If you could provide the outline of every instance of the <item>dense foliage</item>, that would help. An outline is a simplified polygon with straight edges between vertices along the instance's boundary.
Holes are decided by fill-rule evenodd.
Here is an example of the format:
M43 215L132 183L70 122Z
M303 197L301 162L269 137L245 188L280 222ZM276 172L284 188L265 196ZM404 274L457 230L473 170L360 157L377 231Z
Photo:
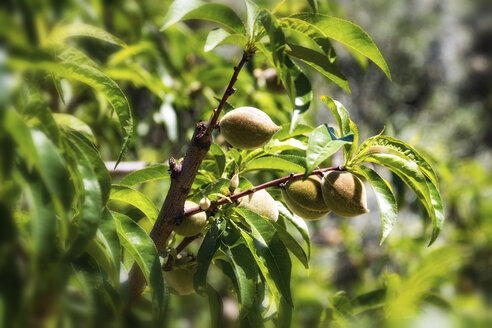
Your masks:
M481 326L491 322L486 308L490 301L491 224L485 219L492 214L490 203L491 173L485 168L490 158L475 160L471 152L460 152L443 142L457 135L442 121L420 122L434 110L433 99L444 92L415 98L429 106L412 117L417 121L403 127L400 114L378 122L389 105L399 107L401 99L387 96L405 80L417 89L422 79L411 80L410 73L393 57L397 87L380 81L385 76L391 79L390 70L374 41L362 28L343 18L342 8L329 1L231 2L231 6L198 0L134 2L127 0L105 3L8 1L0 8L0 84L0 215L2 219L0 243L0 318L5 326L159 326L204 325L205 320L212 326L361 326L423 323L427 316L440 315L444 324L472 322ZM197 121L208 121L215 107L227 114L244 105L262 109L280 128L266 144L249 151L231 147L216 129L212 142L187 195L186 216L166 220L160 210L168 190L189 147ZM332 213L320 221L306 222L290 210L281 191L288 180L344 170L364 178L368 187L368 207L372 212L353 219L343 219ZM266 187L279 213L255 212L240 197ZM188 224L192 219L199 221L201 233L173 233L162 249L154 241L160 225ZM142 273L147 287L139 297L130 286L134 278L132 267ZM457 109L437 109L458 126L462 116ZM147 163L143 169L123 169L132 159ZM420 137L415 124L430 126L433 131L421 131L424 141L413 147ZM364 98L363 87L374 93ZM468 106L467 97L455 97ZM397 5L386 5L388 10L398 10ZM335 99L347 100L347 108ZM451 220L443 226L445 213Z

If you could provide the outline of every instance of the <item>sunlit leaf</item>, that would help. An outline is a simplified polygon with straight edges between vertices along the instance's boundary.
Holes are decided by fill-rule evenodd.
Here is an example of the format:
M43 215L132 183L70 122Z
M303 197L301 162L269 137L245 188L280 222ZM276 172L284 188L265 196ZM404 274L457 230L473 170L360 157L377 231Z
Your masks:
M212 50L218 46L224 44L235 44L239 46L243 49L245 49L248 43L247 37L242 34L231 34L221 28L217 28L209 32L206 42L205 41L204 51L207 52Z
M302 26L305 29L314 29L328 37L341 43L368 58L381 68L391 81L390 71L384 59L379 50L371 38L362 28L353 23L343 19L320 14L302 13L298 13L282 20L291 21L290 24L294 24Z
M341 72L336 64L331 62L327 56L315 50L301 46L292 44L289 44L289 48L286 53L292 56L301 60L315 69L321 73L329 79L335 83L347 92L350 93L349 85L347 80Z
M162 326L164 319L164 310L166 307L164 280L157 250L152 240L142 228L138 224L128 217L118 212L111 212L114 218L120 242L123 247L134 260L142 272L148 285L152 291L152 310L153 314L152 318L155 326Z
M344 145L353 141L353 134L348 134L340 138L337 138L333 129L326 124L324 124L314 129L308 141L308 145L306 151L306 159L307 165L305 177L306 177L322 162L331 156Z
M72 222L72 226L76 229L71 238L71 243L66 256L70 258L79 256L85 249L96 233L101 217L103 207L101 190L97 176L92 167L91 162L85 154L84 141L73 139L68 139L67 141L70 148L75 154L77 158L77 167L80 174L83 186L83 203L81 207L81 213L76 222ZM79 190L79 197L81 192Z
M155 165L149 166L139 170L132 172L123 178L120 182L121 185L129 186L129 187L148 182L160 180L165 179L169 179L170 177L168 172L169 166L166 164L157 164Z
M247 163L245 171L260 170L278 170L299 173L305 170L305 166L299 163L299 161L294 162L293 160L297 159L296 156L292 156L289 159L278 156L265 156L253 160Z
M416 164L397 155L380 153L374 153L364 156L364 161L380 164L386 167L396 174L416 195L426 209L429 216L432 220L433 226L433 234L431 240L431 244L435 239L443 223L442 204L436 194L433 199L430 192L428 180L425 175L421 172ZM435 202L437 207L433 206Z
M258 272L255 260L247 246L243 243L238 244L229 248L226 253L232 263L232 267L235 273L238 284L239 292L240 316L244 318L252 311L255 303L256 295L256 288L258 277Z
M223 4L217 3L209 3L199 0L189 0L185 1L174 1L168 10L164 19L164 23L160 31L167 29L170 26L180 21L192 19L199 19L212 21L223 25L235 32L241 34L245 34L245 28L243 22L235 12L229 7Z
M209 267L213 257L220 245L219 241L221 231L220 228L222 219L216 219L211 225L210 229L207 232L198 251L197 256L197 267L196 271L194 275L194 288L199 294L203 294L206 290L206 280Z
M129 204L135 207L141 211L153 224L158 216L158 210L149 198L145 195L138 191L127 186L121 185L113 184L111 189L110 200L116 200L124 202Z
M298 230L306 244L307 252L307 256L309 260L311 253L311 243L310 236L307 224L303 219L296 215L291 213L282 203L277 201L276 203L279 211L280 216L285 219L289 222Z
M77 146L83 151L84 155L90 163L91 166L95 173L101 190L101 195L102 203L103 207L108 201L111 187L111 178L107 169L102 159L100 154L97 149L91 141L87 138L85 134L78 133L77 131L70 131L67 135L73 142L77 143Z
M391 189L391 187L387 181L379 176L375 171L365 166L355 166L353 168L354 172L361 174L368 180L376 196L380 212L381 222L381 229L380 244L382 244L389 234L396 222L398 209L396 200Z
M127 46L123 41L106 31L98 27L90 25L77 23L78 24L64 25L55 27L49 36L49 42L62 42L66 39L72 37L82 36L94 38L110 43L123 47Z
M82 134L87 138L94 144L96 143L95 137L90 127L86 123L74 116L69 114L61 113L54 113L53 116L56 122L61 128L69 130L73 130L78 132Z
M292 307L292 301L290 289L291 263L289 255L276 230L270 222L254 212L244 209L235 208L234 210L250 224L253 228L252 235L254 238L256 251L263 257L265 258L268 269L279 291L286 300Z
M244 1L246 8L246 29L248 34L251 39L254 39L256 35L256 31L255 29L256 25L256 21L259 11L260 13L260 9L258 6L254 1L250 0L244 0Z

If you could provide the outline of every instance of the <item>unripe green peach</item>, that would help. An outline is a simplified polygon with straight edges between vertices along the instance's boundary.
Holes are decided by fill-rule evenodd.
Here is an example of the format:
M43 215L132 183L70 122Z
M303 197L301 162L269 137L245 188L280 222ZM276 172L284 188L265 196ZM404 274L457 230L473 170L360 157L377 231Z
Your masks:
M179 295L189 295L195 292L195 290L193 287L193 277L195 274L195 268L190 266L186 267L180 267L178 266L172 270L165 273L164 276L168 285L170 286L172 291Z
M267 114L257 108L245 106L237 108L227 113L220 122L220 127L221 133L227 141L231 145L240 149L247 149L247 150L259 148L266 144L271 138L280 128L270 118Z
M364 185L360 178L349 172L345 171L330 171L325 174L322 180L322 192L323 198L326 204L331 207L332 211L341 216L346 217L351 217L360 215L368 212L367 206L366 193Z
M278 220L279 213L275 201L271 195L267 191L263 189L239 199L239 207L248 209L256 213L266 217L275 222Z
M317 176L310 176L305 180L297 179L288 181L282 191L283 198L290 210L299 216L307 220L313 220L318 219L329 213L331 209L324 202L321 189L321 179Z
M200 212L184 218L180 225L176 226L173 230L178 234L186 237L190 237L196 235L201 232L208 223L206 213L204 212ZM190 201L186 201L184 206L185 210L188 209L193 208L199 205Z

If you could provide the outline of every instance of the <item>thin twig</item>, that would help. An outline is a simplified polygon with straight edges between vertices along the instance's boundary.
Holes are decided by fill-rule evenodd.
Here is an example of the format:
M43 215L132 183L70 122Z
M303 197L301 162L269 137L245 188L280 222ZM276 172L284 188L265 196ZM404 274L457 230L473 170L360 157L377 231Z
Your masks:
M244 191L231 195L226 198L219 199L218 201L212 202L210 206L207 210L211 210L219 206L224 204L233 202L240 198L248 195L260 190L273 187L278 187L282 184L290 180L300 178L304 176L304 173L300 173L296 174L291 174L287 176L273 180L267 182L262 184L255 187L250 188ZM311 175L322 175L324 172L336 170L340 170L342 168L339 166L333 166L333 167L318 169L312 171ZM183 214L183 218L203 211L200 206L196 206L185 210Z
M193 241L201 236L201 234L197 234L197 235L189 237L185 237L182 241L176 248L176 255L180 253ZM163 266L163 271L168 271L171 269L173 262L173 256L169 255L167 260Z

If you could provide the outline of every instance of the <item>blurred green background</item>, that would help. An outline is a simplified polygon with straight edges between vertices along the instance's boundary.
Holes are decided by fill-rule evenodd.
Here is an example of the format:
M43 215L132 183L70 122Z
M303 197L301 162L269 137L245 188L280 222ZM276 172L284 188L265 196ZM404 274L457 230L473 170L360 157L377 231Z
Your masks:
M313 247L310 269L307 273L299 262L293 260L294 327L378 327L382 325L408 327L492 327L492 94L492 13L489 0L411 0L407 1L373 0L343 1L319 0L320 12L346 18L361 26L372 36L388 63L394 80L390 82L376 66L353 57L341 47L337 47L341 70L348 78L352 92L348 94L303 65L311 79L316 97L327 94L343 103L360 129L362 139L382 131L412 144L431 158L438 174L447 220L436 243L428 249L429 225L417 200L398 178L381 171L393 184L399 203L399 220L386 242L378 245L380 226L377 204L371 191L369 197L370 214L346 220L330 213L327 218L309 224ZM84 23L101 27L130 45L125 50L87 37L70 40L99 64L121 87L127 96L134 114L136 135L126 159L155 163L183 156L196 121L207 119L241 54L238 48L223 46L206 53L203 48L208 32L215 24L193 21L178 24L163 32L158 32L170 0L80 0L54 1L4 0L0 6L0 105L19 105L18 96L26 75L4 68L5 62L28 49L40 49L45 46L46 35L59 24ZM27 77L43 90L42 95L55 112L74 114L89 125L95 134L104 160L115 160L121 145L118 125L111 117L111 109L104 99L84 85L62 83L64 101L60 100L52 82L33 74ZM286 95L270 93L263 81L255 77L254 69L267 69L265 58L260 55L253 59L241 74L236 93L230 100L233 106L251 105L261 108L278 124L291 121L291 107ZM209 323L207 299L193 295L170 298L169 327L204 327ZM211 282L224 297L224 314L232 322L237 315L237 306L224 281L212 271ZM302 120L312 125L335 121L327 109L315 101ZM309 9L307 1L284 1L278 9L279 16ZM167 187L165 183L147 184L142 191L161 204ZM266 181L269 174L250 176L255 183ZM226 2L242 13L242 0ZM272 10L279 2L257 1ZM197 251L199 244L192 244L189 251Z

